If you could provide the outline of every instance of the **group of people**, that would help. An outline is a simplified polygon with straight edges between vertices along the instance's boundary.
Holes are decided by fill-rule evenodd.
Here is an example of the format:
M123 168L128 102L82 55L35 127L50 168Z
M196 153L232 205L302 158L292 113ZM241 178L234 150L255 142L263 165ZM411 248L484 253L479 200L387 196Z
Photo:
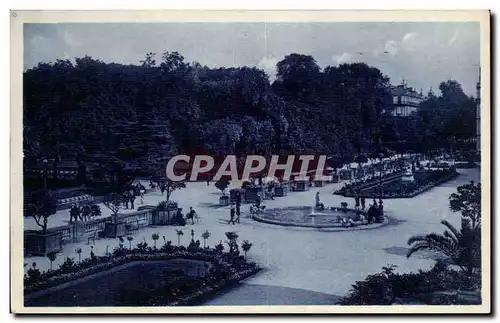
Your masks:
M231 202L231 206L229 209L229 214L230 218L229 219L228 224L236 224L236 222L240 223L241 207L241 193L237 191L235 198L235 203Z
M144 204L144 196L146 192L145 188L142 184L138 183L136 184L131 186L123 195L123 199L122 203L126 209L129 209L129 202L130 204L130 209L134 209L135 207L134 203L136 199L137 196L141 196L140 197L141 204Z
M179 225L183 226L187 223L182 212L182 208L178 208L173 223ZM195 219L198 223L199 217L195 210L191 206L189 211L186 215L186 219L191 220L191 221L194 226L195 223Z
M235 196L235 203L231 203L230 208L230 219L227 224L231 224L240 223L241 207L242 198L240 192L237 192Z
M358 194L355 197L355 210L363 210L364 212L366 205L366 198L363 196L360 197ZM375 198L374 201L376 204Z
M369 208L367 212L367 217L368 223L372 223L373 221L378 222L382 222L383 220L384 211L383 200L379 199L378 205L376 199L373 199L373 203Z

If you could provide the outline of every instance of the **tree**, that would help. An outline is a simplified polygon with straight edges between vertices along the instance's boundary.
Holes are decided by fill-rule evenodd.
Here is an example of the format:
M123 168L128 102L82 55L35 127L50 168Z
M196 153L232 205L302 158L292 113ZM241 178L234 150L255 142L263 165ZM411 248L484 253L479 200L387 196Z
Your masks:
M111 210L113 216L113 220L115 224L117 221L117 215L121 207L122 201L123 199L121 195L116 193L109 193L105 198L103 202L106 207Z
M273 85L274 88L278 89L282 87L286 94L295 97L305 97L309 96L317 90L318 81L320 80L320 69L315 60L312 56L293 53L284 57L284 59L277 63L277 79Z
M154 58L156 54L151 52L149 52L148 54L147 52L145 59L140 61L141 65L141 66L146 67L154 67L156 64L156 62Z
M181 239L182 235L184 234L182 230L178 229L176 229L176 233L178 237L178 244L180 247Z
M221 191L224 196L225 196L225 192L228 187L230 183L228 179L226 177L222 177L215 183L215 187Z
M472 275L475 268L480 268L481 264L481 250L480 197L481 193L480 184L476 185L472 181L470 184L462 185L457 188L458 193L453 193L450 197L450 209L455 212L462 211L462 223L460 231L446 221L440 221L447 229L442 235L434 233L428 234L424 236L414 236L409 239L408 243L411 247L407 255L409 257L416 252L420 250L432 250L442 254L452 260L454 264L458 265L470 275Z
M481 183L475 184L473 180L468 184L459 186L457 189L457 193L452 193L449 199L450 209L454 212L461 212L461 216L469 220L471 225L472 229L474 229L481 224Z
M42 234L46 234L48 222L49 217L56 212L56 201L53 195L49 191L44 190L44 191L29 198L25 198L24 203L24 217L29 216L33 217L36 223L42 230Z
M244 240L241 246L245 254L245 258L247 257L247 253L250 249L252 246L252 242L251 244L248 240Z
M156 243L159 238L159 234L157 233L153 233L152 236L153 241L154 245L155 250L156 248Z
M49 251L46 255L50 262L50 271L52 271L52 265L55 260L56 260L58 252L54 251L50 252Z
M205 231L202 233L202 237L204 241L204 248L206 248L206 242L209 238L211 234L207 229L206 231Z

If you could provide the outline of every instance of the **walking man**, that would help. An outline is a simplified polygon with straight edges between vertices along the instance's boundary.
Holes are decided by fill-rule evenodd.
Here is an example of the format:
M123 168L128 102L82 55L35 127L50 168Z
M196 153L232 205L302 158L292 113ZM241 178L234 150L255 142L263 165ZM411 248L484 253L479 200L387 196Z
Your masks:
M191 219L193 226L194 224L194 220L196 216L196 213L192 207L190 207L190 210L187 217L189 219Z
M240 203L237 202L236 205L236 222L239 223L240 223L240 217L241 207Z
M230 221L229 219L228 224L231 224L231 222L234 226L235 222L234 220L235 214L235 209L233 204L231 204L230 211Z

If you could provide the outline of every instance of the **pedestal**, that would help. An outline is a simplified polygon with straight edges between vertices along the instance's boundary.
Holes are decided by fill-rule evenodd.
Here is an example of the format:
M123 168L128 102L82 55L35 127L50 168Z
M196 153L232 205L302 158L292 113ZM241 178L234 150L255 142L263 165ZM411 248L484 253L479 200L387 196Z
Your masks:
M225 206L229 205L230 198L228 197L230 196L221 196L219 199L219 205L221 206Z
M309 188L309 182L307 181L295 181L295 190L298 191L307 191Z
M314 181L314 186L316 187L320 187L324 186L324 182L322 181Z
M280 197L286 196L288 192L288 185L281 185L283 186L276 187L275 190L275 196Z
M48 232L44 234L40 232L31 232L26 234L25 241L25 252L32 255L44 256L50 252L60 252L62 249L62 234L59 232Z
M251 188L247 188L245 192L245 201L248 203L256 203L259 196L262 201L263 197L263 189L259 187L253 187Z
M126 231L125 224L124 222L120 222L116 223L107 222L106 224L105 222L105 228L104 233L105 231L105 237L110 237L115 238L117 237L126 235Z
M350 170L342 170L341 172L341 176L342 180L351 180L353 176L352 175L352 171Z

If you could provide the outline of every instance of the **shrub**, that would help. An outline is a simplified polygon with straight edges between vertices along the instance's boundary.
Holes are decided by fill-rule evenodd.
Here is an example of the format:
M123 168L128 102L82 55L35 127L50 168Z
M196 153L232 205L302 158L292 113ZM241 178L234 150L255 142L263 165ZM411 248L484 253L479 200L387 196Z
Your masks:
M60 270L64 273L68 273L72 271L76 266L76 264L73 258L67 257L63 264L62 265L58 265L60 266Z

